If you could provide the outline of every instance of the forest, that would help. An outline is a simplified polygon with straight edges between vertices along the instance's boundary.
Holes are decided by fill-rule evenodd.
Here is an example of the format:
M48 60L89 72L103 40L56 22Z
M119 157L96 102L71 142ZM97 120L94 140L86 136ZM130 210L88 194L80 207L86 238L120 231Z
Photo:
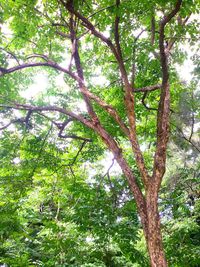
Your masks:
M199 0L0 0L0 188L0 267L24 267L29 266L62 267L200 267L200 92L199 88L200 66L200 39Z

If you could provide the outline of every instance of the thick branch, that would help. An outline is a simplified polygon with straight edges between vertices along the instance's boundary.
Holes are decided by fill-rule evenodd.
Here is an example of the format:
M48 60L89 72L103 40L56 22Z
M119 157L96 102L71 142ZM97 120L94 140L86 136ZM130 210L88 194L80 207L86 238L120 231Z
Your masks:
M155 181L156 190L159 190L160 184L165 171L166 154L167 144L169 136L169 125L170 103L170 90L169 79L168 60L167 55L165 51L164 38L165 40L165 27L170 21L178 12L181 6L182 0L178 0L173 10L166 16L161 20L160 25L159 45L160 53L160 59L162 71L162 83L161 94L158 111L157 124L157 145L155 154L154 158L153 177Z

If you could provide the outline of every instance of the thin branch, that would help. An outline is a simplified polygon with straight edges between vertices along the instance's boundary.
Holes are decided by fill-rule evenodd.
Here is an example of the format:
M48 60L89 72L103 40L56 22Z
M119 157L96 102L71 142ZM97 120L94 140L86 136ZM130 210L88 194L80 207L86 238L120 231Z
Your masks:
M62 138L66 138L77 139L86 141L91 142L92 140L88 138L80 137L76 135L72 134L71 135L63 134L63 132L65 128L70 122L74 121L73 117L68 119L64 121L66 122L60 123L56 122L52 120L47 116L41 113L37 113L40 115L46 118L52 122L52 124L54 124L59 130L58 137Z
M98 10L86 18L88 19L93 17L99 13L105 10L109 9L113 7L115 7L115 5L110 5L110 6L102 8Z
M6 129L12 124L19 122L19 119L15 119L17 120L12 120L7 124L1 127L0 126L0 130L2 130Z
M9 123L4 126L3 125L0 129L1 130L7 129L10 125L17 123L21 124L25 124L25 125L27 129L30 125L29 124L30 117L32 113L32 111L28 111L26 117L24 118L25 117L15 119L10 121Z
M62 138L66 138L82 140L84 141L91 142L92 140L88 138L81 137L74 134L69 135L67 134L63 134L63 132L66 127L69 123L73 121L73 120L74 119L71 118L67 119L64 123L60 124L55 122L54 123L57 127L59 130L58 137Z
M88 33L89 33L89 30L87 30L79 36L77 36L77 40L79 40Z
M182 37L175 36L173 37L169 40L166 52L167 53L169 54L174 45L177 40L181 38ZM186 20L181 21L183 20L179 17L178 16L179 21L179 25L183 27L185 26L191 15L188 16L184 19ZM165 39L167 39L166 37Z
M82 141L92 142L92 140L88 138L81 137L74 134L68 135L67 134L65 135L59 134L58 137L66 139L69 139L67 138L71 139L84 140Z
M56 33L57 34L64 38L70 39L70 35L58 30L55 31Z
M13 103L13 105L10 105L0 104L0 107L10 108L11 109L24 110L37 111L41 112L42 111L49 111L58 112L66 115L79 121L84 124L90 128L94 129L94 127L90 120L89 120L85 118L81 115L75 113L69 110L67 110L63 108L55 106L37 106L22 104L17 103Z
M179 127L173 123L171 121L171 125L173 125L178 131L181 135L182 138L189 143L199 152L200 152L200 148L192 141L190 137L189 138L185 136L185 135L180 127Z
M144 107L148 110L158 111L156 110L158 109L154 108L148 107L145 102L145 98L147 97L147 91L146 91L143 96L142 99L142 103Z
M148 86L140 88L137 88L133 89L134 94L135 93L140 92L147 92L154 91L158 89L161 89L162 87L162 85L160 84L155 84L157 85Z
M36 161L35 161L36 163L31 173L30 177L32 177L34 174L38 166L39 161L42 155L43 150L45 146L46 141L52 129L52 123L48 131L47 132L47 133L44 138L42 142L42 144L39 151Z
M154 45L155 39L155 17L156 16L152 15L151 24L151 45Z
M4 51L5 52L11 56L11 57L15 59L15 60L18 64L19 66L20 64L20 63L17 57L13 52L9 51L4 48L0 48L0 50Z
M119 61L119 57L116 49L114 45L113 44L110 39L105 36L95 28L95 26L85 17L78 12L79 11L74 10L73 6L71 5L71 1L66 2L62 0L60 0L60 1L65 8L71 13L73 14L82 21L84 27L85 27L89 30L90 30L93 35L100 39L109 46L111 50L114 54L118 61Z
M114 199L114 203L116 207L117 194L116 196L116 193L115 188L111 180L110 175L110 171L113 166L115 162L115 157L114 159L113 157L112 162L105 174L103 175L102 179L107 176L109 184L110 184L110 188L113 193Z
M51 60L48 58L48 56L41 54L30 54L32 55L29 55L25 58L29 59L34 58L41 58L48 62L49 61Z
M132 60L133 60L131 74L131 82L133 89L135 86L135 80L136 66L135 62L136 50L136 44L140 37L143 33L145 30L146 29L142 29L142 30L134 39L133 48L132 55L133 53Z
M77 153L72 162L73 163L68 164L68 166L73 166L75 163L79 155L88 141L89 140L84 140L79 149Z
M194 111L194 106L192 105L192 109L193 107L192 114L192 119L191 132L189 137L189 141L191 141L194 131L195 120ZM194 93L192 90L191 96L192 100L192 104L194 103Z

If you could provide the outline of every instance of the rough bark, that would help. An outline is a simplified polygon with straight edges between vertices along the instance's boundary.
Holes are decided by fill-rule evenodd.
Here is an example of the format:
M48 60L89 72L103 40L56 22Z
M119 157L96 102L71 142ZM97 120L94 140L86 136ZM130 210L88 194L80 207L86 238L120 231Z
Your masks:
M147 215L148 227L148 231L146 241L149 254L151 267L167 267L168 265L166 260L164 251L163 247L161 229L160 218L158 210L158 195L155 189L154 182L153 178L152 181L149 185L146 196Z

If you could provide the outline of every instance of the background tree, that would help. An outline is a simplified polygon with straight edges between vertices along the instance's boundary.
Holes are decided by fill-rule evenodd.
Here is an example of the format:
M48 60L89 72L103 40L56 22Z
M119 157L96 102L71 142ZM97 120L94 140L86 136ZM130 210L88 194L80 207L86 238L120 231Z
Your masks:
M21 169L20 177L25 177L25 183L31 183L33 178L39 173L45 176L50 164L54 166L56 172L62 166L70 167L74 165L81 152L87 146L90 152L82 161L95 161L103 153L105 148L109 149L120 167L134 197L146 240L151 266L167 266L163 248L160 221L158 210L158 194L166 166L166 157L169 134L170 112L177 114L178 100L183 95L184 84L180 83L173 65L183 59L180 49L180 44L186 37L194 43L197 29L196 20L190 16L198 10L199 3L184 1L133 1L96 1L31 1L2 1L2 22L12 31L2 32L1 51L2 115L4 119L1 129L5 131L3 140L6 144L7 129L14 123L18 133L13 134L12 139L21 139L15 153L20 160ZM46 93L37 100L31 99L28 104L20 95L21 88L31 84L32 77L46 66L50 84ZM191 106L192 122L182 122L188 125L192 124L192 131L188 138L183 134L198 152L198 145L192 140L195 122L194 105ZM51 195L44 204L51 215L58 216L60 203L56 209ZM55 77L63 72L63 78L67 85L65 89L57 85ZM15 173L16 163L13 167L4 172L5 177L11 177ZM57 131L58 137L67 140L65 145L53 142ZM65 164L72 154L76 153L71 162ZM20 189L20 196L27 193ZM102 82L96 83L99 76ZM72 151L66 155L66 149ZM116 198L121 194L115 192ZM6 123L6 119L14 117ZM27 159L32 163L29 167ZM178 132L182 133L182 126ZM44 147L48 141L48 148ZM141 144L145 151L141 151ZM20 180L15 177L16 183ZM33 152L27 154L26 150ZM18 109L18 113L12 111Z

